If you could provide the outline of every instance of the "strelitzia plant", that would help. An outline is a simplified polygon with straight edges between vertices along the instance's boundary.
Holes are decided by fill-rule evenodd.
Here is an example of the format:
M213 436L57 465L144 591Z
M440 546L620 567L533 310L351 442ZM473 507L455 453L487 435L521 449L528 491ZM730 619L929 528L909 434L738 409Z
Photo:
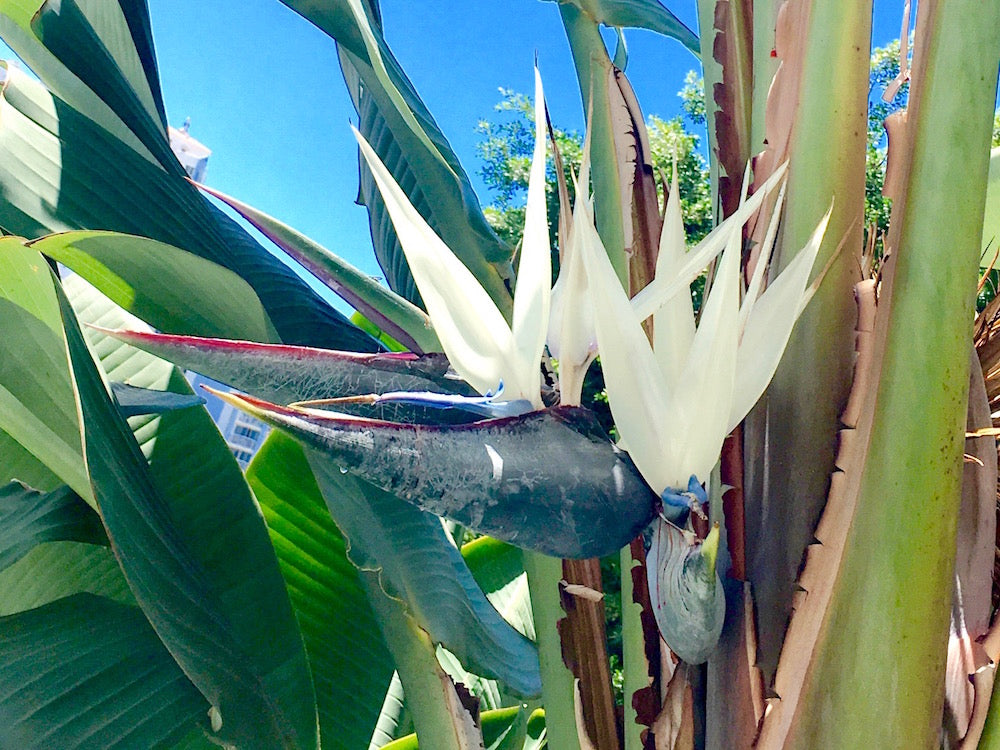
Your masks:
M197 193L170 151L147 4L0 0L0 33L49 87L0 65L0 228L17 236L0 238L0 476L3 526L0 643L0 745L203 747L382 747L401 731L391 709L405 703L423 747L541 747L539 727L514 707L494 733L442 670L444 645L463 667L450 673L493 707L539 695L542 671L559 662L558 599L529 642L486 601L547 589L578 616L599 593L575 582L556 592L563 563L545 585L519 585L521 554L494 540L480 540L495 556L460 553L428 508L532 549L562 556L602 554L664 513L650 561L658 600L686 604L695 632L666 633L683 657L694 662L708 649L723 565L734 609L707 667L675 670L667 686L652 629L645 626L639 539L622 554L625 722L616 724L613 702L599 734L587 679L543 697L550 748L673 746L789 748L938 747L943 729L966 747L997 741L1000 700L989 701L992 670L976 665L974 711L945 700L945 648L957 572L966 613L976 599L987 627L996 496L985 467L997 458L991 442L962 478L969 343L1000 43L999 0L919 3L908 112L892 125L890 254L859 323L853 290L863 211L871 3L698 3L713 193L720 231L712 254L662 252L658 277L642 292L656 242L634 232L659 225L632 186L643 175L641 118L624 76L625 44L611 61L599 26L643 26L700 46L658 0L566 0L555 6L567 32L595 144L594 201L577 207L596 219L616 280L590 248L598 273L566 275L567 291L602 282L632 334L655 311L654 343L639 377L655 413L613 392L622 444L614 448L583 410L569 408L598 337L573 313L558 340L563 406L547 408L536 383L537 326L518 324L509 287L540 289L513 274L512 251L489 227L465 172L384 41L375 0L284 0L336 40L362 132L398 184L497 306L461 325L489 332L487 363L454 349L443 357L367 160L361 163L361 197L370 213L374 248L391 291L260 213L245 209L285 250L411 351L389 355ZM300 439L274 431L245 478L204 411L175 409L163 388L191 397L178 370L78 322L134 327L109 299L175 339L134 333L129 340L183 363L185 356L256 396L238 399ZM724 222L767 194L762 185L740 207L739 172L760 150L753 171L762 178L787 160L788 188L766 292L761 261L739 306L738 231ZM841 237L847 243L786 346L752 344L778 331L765 322L782 283L834 259ZM696 511L718 518L713 466L721 437L771 376L765 350L784 359L761 403L723 448L722 479L733 486L717 545ZM714 287L695 326L684 282L720 252ZM138 416L110 380L150 387L158 413ZM595 316L614 333L601 352L613 371L634 348L595 307ZM797 261L833 195L837 202L816 260ZM574 641L575 655L607 667L597 637ZM59 280L39 251L81 275ZM974 547L987 561L955 567L956 555ZM971 522L959 490L978 483ZM969 671L951 668L953 686L967 696ZM300 402L358 395L331 410ZM427 408L425 391L462 410ZM995 633L983 643L992 662L1000 659ZM783 325L799 310L773 304ZM528 310L542 310L538 291L525 295ZM705 348L721 357L699 370Z

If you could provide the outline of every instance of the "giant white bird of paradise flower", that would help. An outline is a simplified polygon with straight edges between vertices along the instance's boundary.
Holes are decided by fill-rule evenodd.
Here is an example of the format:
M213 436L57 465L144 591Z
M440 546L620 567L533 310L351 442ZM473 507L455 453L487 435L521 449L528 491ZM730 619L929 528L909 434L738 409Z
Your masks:
M777 201L759 262L740 305L740 256L743 226L782 179L782 168L689 253L686 247L676 177L667 202L654 282L629 301L596 231L587 185L588 167L584 161L554 306L550 302L550 264L544 190L545 141L542 84L536 70L535 143L511 325L474 277L424 220L363 138L357 138L383 197L413 275L445 352L459 375L490 400L487 412L500 416L541 410L540 362L546 340L559 359L563 404L578 405L584 374L596 350L600 352L611 408L623 445L649 487L661 498L663 511L655 529L648 567L658 624L667 643L687 662L704 662L718 638L724 615L724 599L714 566L719 532L714 529L703 543L685 526L690 512L700 513L707 496L702 486L718 460L725 436L746 416L771 379L798 316L809 296L808 281L827 222L824 217L806 248L761 293L769 248L773 242L781 200ZM687 285L721 252L713 281L697 326ZM391 394L382 398L458 402L462 397L415 394ZM651 347L640 322L653 315L654 341Z
M701 513L707 494L703 486L720 455L724 439L745 417L763 393L774 374L795 323L816 287L808 283L830 214L822 218L807 244L761 293L769 252L774 240L783 194L778 194L755 271L740 302L740 259L744 224L782 177L781 169L691 252L687 251L675 174L665 213L654 282L630 300L618 280L596 230L587 201L577 207L573 225L574 251L581 254L594 326L610 406L622 443L648 484L661 499L664 509L656 523L647 561L647 571L657 621L666 642L684 660L696 664L707 659L720 634L724 617L724 597L715 568L719 534L715 527L702 543L687 526L690 512ZM720 247L724 247L697 325L688 285ZM653 341L651 346L641 322L653 315Z

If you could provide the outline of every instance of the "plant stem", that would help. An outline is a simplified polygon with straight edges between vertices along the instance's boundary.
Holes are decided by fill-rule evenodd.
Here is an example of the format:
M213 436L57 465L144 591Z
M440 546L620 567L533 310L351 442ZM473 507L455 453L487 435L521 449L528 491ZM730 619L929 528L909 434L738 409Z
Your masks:
M561 605L558 582L563 578L562 560L526 550L523 554L524 567L527 574L542 678L542 697L545 710L547 739L550 747L568 750L580 750L576 726L574 700L574 677L563 661L561 643L556 623L566 615Z
M1000 46L1000 0L924 0L919 4L912 82L903 143L896 139L889 148L906 161L899 162L890 244L896 263L887 269L879 305L876 346L883 344L873 420L855 516L846 541L841 574L809 676L808 688L786 747L856 748L859 736L871 747L935 748L939 741L955 555L956 523L960 499L968 387L968 363Z
M812 542L814 529L824 506L833 469L839 420L849 392L854 358L853 344L856 313L852 291L859 274L853 252L862 245L871 9L871 0L847 3L812 0L804 28L794 30L800 36L801 55L790 49L781 65L802 68L799 90L781 90L781 97L798 97L788 152L789 168L786 208L775 254L782 269L803 246L833 201L833 211L815 266L822 269L844 241L845 248L797 323L766 396L747 420L744 440L747 566L756 602L761 667L768 682L773 676L804 550ZM769 55L773 39L761 48L761 40L755 40L755 55Z
M412 716L417 737L423 747L445 750L467 750L481 745L469 744L475 741L482 742L478 727L471 727L472 717L460 703L450 678L439 665L434 644L426 632L419 627L410 616L403 603L387 595L382 589L376 572L359 570L359 575L367 591L369 600L378 618L383 635L394 660L405 698L406 706Z
M574 60L585 113L590 112L587 125L590 130L591 144L592 176L595 200L595 216L597 228L613 266L623 286L627 284L628 264L624 246L624 224L618 158L615 147L613 124L608 87L612 64L596 21L571 3L560 3L559 8Z

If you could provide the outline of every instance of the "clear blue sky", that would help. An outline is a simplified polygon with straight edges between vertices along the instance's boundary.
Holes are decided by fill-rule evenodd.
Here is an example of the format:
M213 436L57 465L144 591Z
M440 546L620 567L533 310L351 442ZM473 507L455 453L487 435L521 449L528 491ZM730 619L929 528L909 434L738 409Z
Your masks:
M276 0L243 0L240 4L184 0L149 0L168 117L175 127L191 117L191 134L213 150L206 182L291 224L373 275L380 274L371 253L365 210L353 204L357 189L357 153L347 126L354 114L341 77L333 42ZM386 39L466 166L484 204L490 200L477 174L475 126L480 119L490 117L501 86L528 93L532 90L532 64L537 51L551 115L559 126L582 129L580 98L556 4L535 0L381 0ZM630 54L629 75L645 112L670 117L680 112L677 95L687 71L697 67L697 61L676 42L651 33L626 30ZM902 1L876 2L875 44L882 45L898 35ZM693 0L669 0L666 4L694 29L696 25Z

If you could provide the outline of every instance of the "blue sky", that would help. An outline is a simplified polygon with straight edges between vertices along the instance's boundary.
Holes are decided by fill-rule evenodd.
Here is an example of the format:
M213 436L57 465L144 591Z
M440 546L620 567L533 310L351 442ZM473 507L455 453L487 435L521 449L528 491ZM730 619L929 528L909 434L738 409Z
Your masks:
M276 0L244 0L240 4L182 0L149 0L168 117L175 127L191 117L191 134L211 149L207 183L287 222L375 276L380 274L371 253L365 210L353 204L357 189L357 153L347 126L354 114L341 77L333 42ZM466 167L484 203L490 200L477 175L475 126L480 119L490 117L502 86L529 93L532 89L532 63L537 52L551 115L559 126L582 129L580 98L556 4L539 0L381 0L386 38ZM688 70L698 67L696 59L676 42L648 32L626 30L630 56L628 73L645 112L669 117L679 113L678 91ZM881 45L898 36L902 1L876 2L875 43ZM696 26L693 0L666 3L692 28Z

